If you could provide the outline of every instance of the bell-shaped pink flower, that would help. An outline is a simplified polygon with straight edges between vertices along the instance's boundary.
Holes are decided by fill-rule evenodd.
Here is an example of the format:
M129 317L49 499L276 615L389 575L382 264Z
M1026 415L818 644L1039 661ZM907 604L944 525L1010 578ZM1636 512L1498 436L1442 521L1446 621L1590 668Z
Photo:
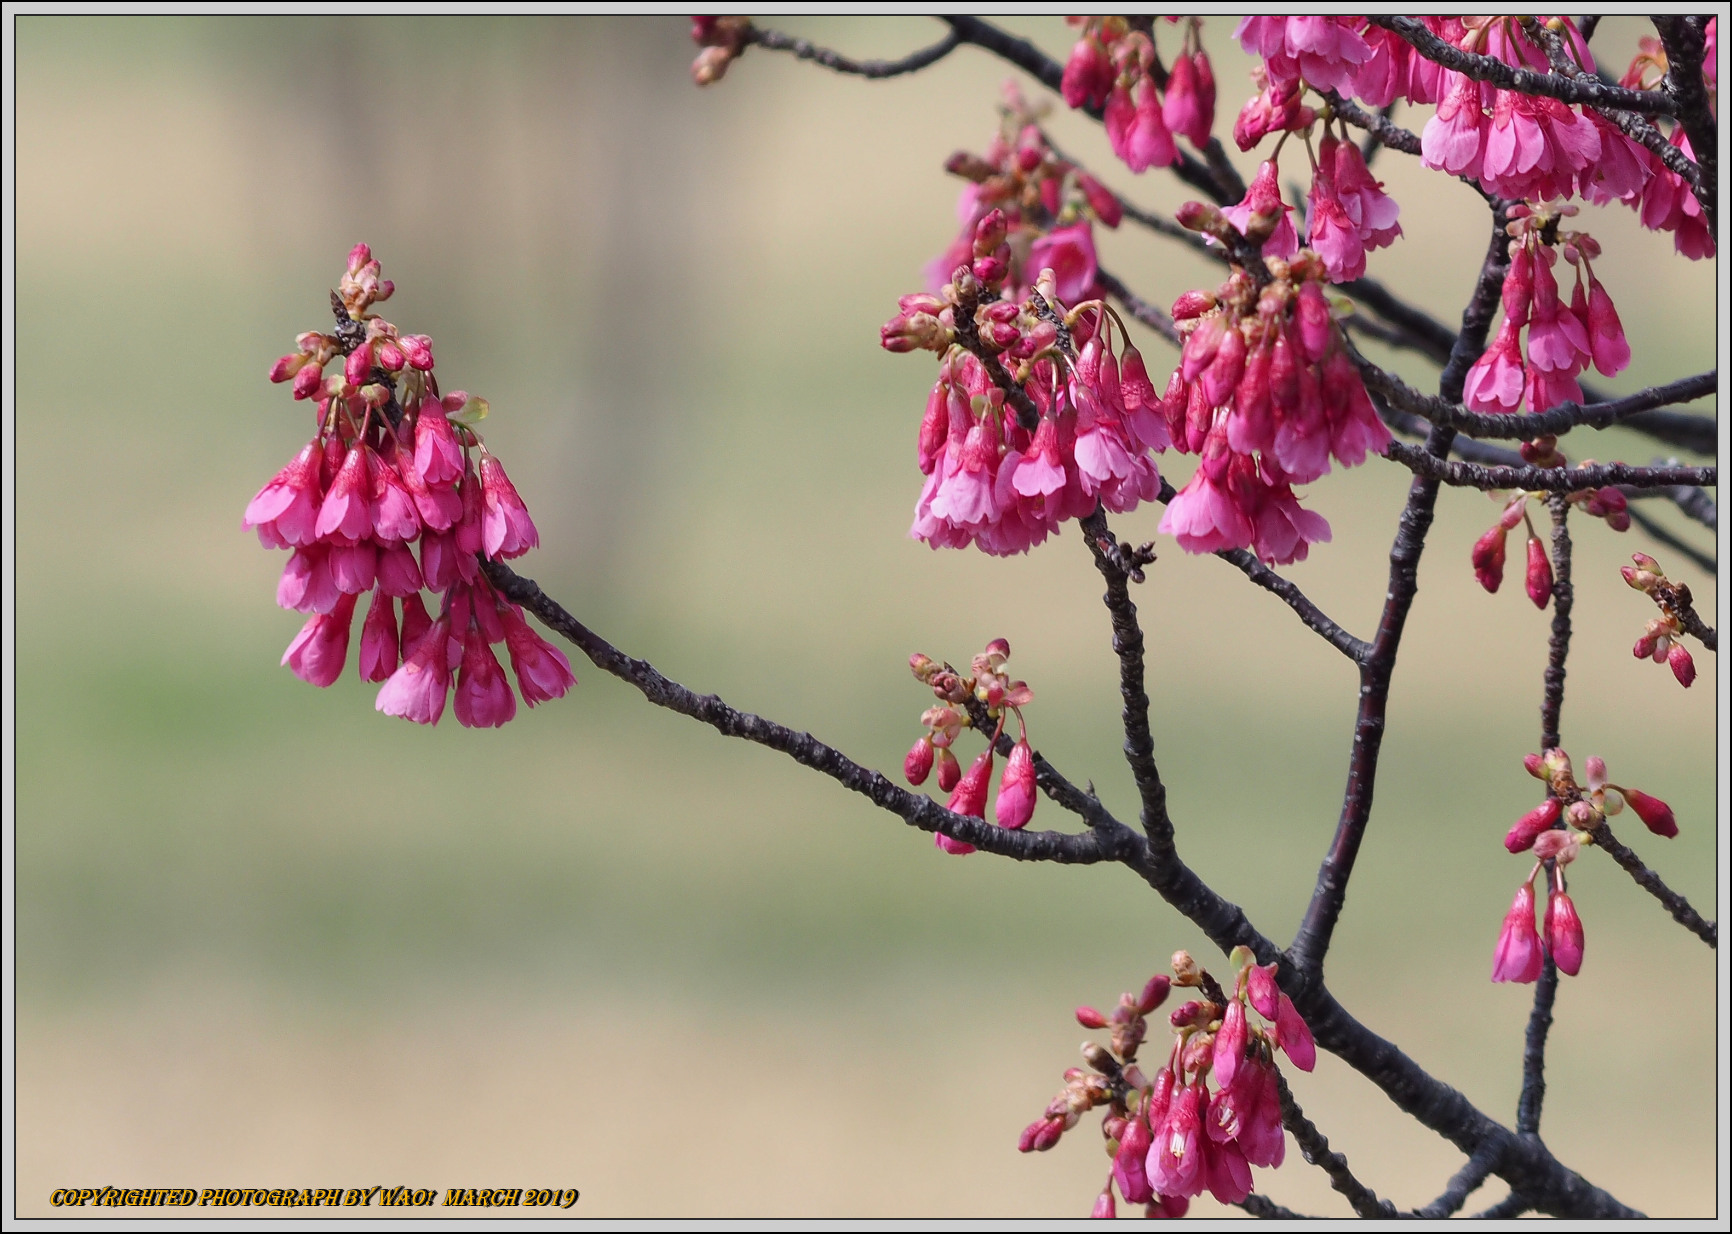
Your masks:
M1322 257L1331 282L1339 283L1363 277L1365 270L1365 248L1357 227L1338 196L1332 170L1334 146L1341 144L1331 137L1324 139L1321 161L1314 170L1307 217L1308 245Z
M399 644L402 654L405 659L428 633L432 625L432 619L418 593L410 593L402 598L402 614Z
M1507 414L1519 411L1526 384L1525 364L1520 341L1521 322L1507 315L1499 332L1485 352L1470 368L1464 383L1464 403L1471 410L1491 414Z
M1336 192L1366 251L1387 246L1402 234L1398 221L1399 205L1383 192L1383 184L1371 175L1358 146L1353 141L1335 142L1332 171ZM1318 158L1324 157L1320 145Z
M353 545L333 544L329 553L331 576L338 590L346 594L357 594L370 590L376 581L377 547L371 540L365 540Z
M523 502L495 457L483 451L480 465L480 481L484 512L482 518L483 544L487 558L496 559L516 557L539 545L538 533Z
M355 595L343 595L330 613L315 613L305 624L286 650L281 661L303 680L322 688L331 685L340 676L345 660L356 599Z
M1204 1158L1204 1183L1211 1194L1221 1204L1237 1204L1245 1199L1253 1189L1249 1163L1240 1145L1234 1140L1217 1142L1205 1137L1201 1141Z
M516 710L515 698L500 666L480 629L472 628L465 633L461 669L454 698L454 710L459 723L467 727L499 727L514 718Z
M1299 1069L1308 1072L1314 1070L1316 1054L1314 1039L1309 1028L1288 996L1283 992L1278 995L1277 1013L1275 1018L1277 1043Z
M406 656L402 664L382 686L375 703L376 710L424 724L435 725L443 714L449 690L451 670L448 655L450 623L442 616L418 640ZM409 646L409 611L406 603L403 644Z
M308 443L270 482L263 486L248 505L243 516L243 528L255 528L266 547L311 545L315 538L321 498L319 483L322 453L317 441Z
M1291 219L1293 208L1284 201L1278 181L1278 166L1273 160L1266 160L1260 164L1244 198L1240 202L1222 209L1221 213L1242 233L1248 232L1254 215L1278 214L1278 221L1262 249L1263 256L1289 260L1299 251L1298 236Z
M421 532L422 524L413 495L394 463L384 461L369 448L367 454L373 485L373 536L382 543L400 543L412 540Z
M1205 52L1200 48L1193 54L1181 53L1175 57L1169 76L1163 108L1163 118L1169 132L1185 136L1198 150L1207 146L1214 120L1216 92L1211 63Z
M1590 287L1587 299L1587 323L1594 366L1603 376L1613 376L1629 365L1631 352L1620 320L1610 297L1598 279L1590 277Z
M1673 643L1667 654L1667 662L1681 686L1687 688L1691 686L1696 676L1696 670L1690 652L1682 643Z
M1472 179L1479 177L1482 169L1482 154L1490 120L1483 110L1480 82L1452 72L1447 75L1454 82L1438 103L1436 113L1425 125L1421 133L1422 163L1425 167Z
M386 595L400 598L417 592L422 588L424 580L413 553L407 545L399 543L381 546L378 555L376 581L379 590Z
M1143 1112L1129 1119L1113 1161L1112 1169L1113 1179L1128 1203L1147 1203L1154 1195L1147 1174L1146 1165L1151 1142L1151 1132L1143 1116Z
M1031 820L1036 802L1036 775L1032 751L1026 740L1018 740L1008 758L1000 780L995 807L995 818L999 826L1009 829L1021 829Z
M1533 888L1530 880L1519 887L1509 912L1505 918L1495 950L1492 980L1498 982L1532 983L1541 974L1543 955L1540 939L1535 927L1535 901Z
M1217 1086L1222 1089L1232 1085L1248 1041L1248 1028L1244 1004L1236 998L1230 998L1222 1020L1222 1025L1215 1037L1212 1060L1212 1070Z
M368 474L365 447L358 444L349 449L321 505L315 527L315 535L321 539L329 538L338 542L354 543L369 535L373 524L371 501L372 482Z
M1547 948L1558 968L1568 976L1578 975L1583 958L1584 938L1582 923L1570 897L1561 890L1553 890L1549 897L1545 921Z
M1161 1127L1151 1127L1152 1142L1147 1161L1149 1184L1163 1196L1195 1196L1204 1189L1203 1116L1208 1100L1207 1087L1199 1080L1174 1092Z
M387 594L375 593L364 623L358 663L361 679L371 682L383 682L396 670L399 657L399 640L394 601Z
M529 706L561 697L577 683L565 654L541 638L529 626L515 605L508 605L497 612L503 627L504 640L523 700Z
M327 545L316 543L295 549L281 575L277 591L277 602L282 608L313 613L331 613L343 593L338 587L331 573L329 558L330 550Z
M1077 42L1073 47L1062 76L1061 92L1067 105L1073 109L1085 107L1101 107L1105 102L1114 77L1113 66L1104 46L1094 36L1087 36Z
M438 400L428 399L423 402L416 420L414 467L429 485L448 484L460 478L464 469L462 450L442 405Z

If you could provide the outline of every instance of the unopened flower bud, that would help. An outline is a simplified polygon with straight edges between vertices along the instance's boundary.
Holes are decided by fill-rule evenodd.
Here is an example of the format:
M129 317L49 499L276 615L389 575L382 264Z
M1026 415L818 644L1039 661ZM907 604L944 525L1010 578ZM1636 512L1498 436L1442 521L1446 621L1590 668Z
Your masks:
M1216 308L1216 297L1211 292L1200 290L1192 290L1182 294L1173 304L1171 315L1175 322L1193 319Z
M1550 601L1553 585L1553 574L1551 565L1540 540L1536 537L1530 537L1527 542L1526 592L1529 597L1537 607L1543 610Z
M1214 1016L1216 1009L1214 1004L1206 1000L1190 1000L1176 1008L1169 1016L1169 1020L1173 1027L1178 1028L1206 1025Z
M1673 643L1667 655L1667 662L1680 685L1686 688L1691 686L1696 676L1696 672L1692 657L1682 643Z
M1117 1067L1116 1062L1106 1048L1093 1041L1083 1042L1081 1049L1083 1060L1098 1072L1105 1074Z
M1156 974L1146 984L1137 1003L1137 1009L1140 1014L1147 1015L1157 1009L1167 998L1172 984L1171 980L1163 974Z
M1675 837L1679 832L1672 809L1664 801L1634 789L1619 787L1628 805L1641 819L1650 832L1666 838Z
M1084 1005L1076 1008L1075 1013L1076 1019L1083 1027L1093 1029L1103 1029L1107 1027L1107 1021L1100 1011L1090 1006Z
M1197 201L1187 201L1181 205L1175 213L1175 220L1186 229L1210 234L1220 238L1222 232L1237 233L1218 207Z
M1501 584L1505 560L1505 544L1506 530L1500 523L1489 530L1474 544L1471 557L1475 577L1488 593L1495 593Z
M914 676L923 683L929 682L933 674L942 667L923 653L915 653L909 657L909 665Z
M1598 814L1590 802L1582 799L1571 803L1567 811L1567 817L1570 824L1583 831L1591 830L1599 820Z
M1533 847L1538 836L1553 827L1561 816L1562 804L1556 797L1549 797L1540 806L1524 815L1509 829L1504 842L1507 851L1513 854L1523 852Z
M1584 781L1589 790L1598 790L1606 784L1606 767L1603 759L1598 756L1589 756L1585 761L1584 767L1585 777Z
M976 225L973 247L973 257L984 257L993 253L1005 241L1007 233L1007 219L1002 209L995 208L982 217Z
M937 784L940 790L947 793L953 791L961 780L962 770L960 764L953 753L947 748L938 748L935 752L935 760L937 767Z
M1529 753L1523 757L1523 765L1530 775L1538 779L1545 780L1549 778L1541 756L1535 753Z
M1573 781L1573 770L1569 757L1565 751L1560 748L1553 748L1545 752L1543 763L1548 773L1549 778L1553 783Z
M1575 833L1564 830L1548 830L1541 833L1533 843L1533 852L1537 860L1552 860L1560 864L1567 864L1573 861L1579 853L1581 837Z
M904 776L911 785L918 786L924 783L930 772L934 759L934 748L930 737L922 736L913 745L904 760Z

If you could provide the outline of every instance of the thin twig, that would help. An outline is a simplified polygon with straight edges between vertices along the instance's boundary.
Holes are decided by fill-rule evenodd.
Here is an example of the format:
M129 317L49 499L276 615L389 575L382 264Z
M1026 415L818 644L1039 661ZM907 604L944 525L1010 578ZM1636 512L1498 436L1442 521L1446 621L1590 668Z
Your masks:
M1718 530L1717 504L1700 486L1692 485L1653 487L1618 486L1628 500L1663 498L1673 502L1685 516L1711 530Z
M1355 102L1330 90L1323 93L1333 113L1350 124L1367 132L1372 141L1368 142L1367 161L1377 147L1384 146L1404 153L1416 155L1422 153L1420 136L1389 121L1390 108L1386 108L1377 113L1368 112Z
M1112 646L1120 666L1120 689L1123 702L1124 752L1140 796L1142 826L1157 859L1174 852L1173 826L1167 810L1166 791L1155 762L1144 676L1144 641L1135 606L1129 595L1129 574L1124 561L1124 552L1113 537L1101 506L1080 522L1081 534L1107 587L1104 599L1113 631Z
M1571 468L1545 468L1534 466L1489 467L1465 462L1449 462L1423 450L1398 442L1391 442L1383 456L1402 464L1419 475L1452 486L1485 490L1522 489L1531 491L1566 492L1609 486L1630 485L1639 488L1678 486L1717 486L1717 467L1654 466L1650 467L1619 463L1595 464Z
M1523 1058L1523 1081L1518 1102L1517 1119L1517 1134L1537 1136L1546 1086L1544 1075L1546 1043L1553 1016L1553 1006L1558 986L1558 969L1550 953L1544 956L1541 972L1535 984L1532 1009L1526 1030Z
M1349 633L1325 614L1290 581L1266 566L1247 550L1217 550L1216 555L1241 570L1254 582L1287 603L1306 625L1357 664L1363 664L1370 651L1369 644Z
M816 46L805 39L757 26L749 26L745 38L746 44L759 46L769 50L782 51L840 73L874 79L884 79L920 70L940 60L962 43L960 36L953 30L937 43L896 60L853 60L834 51Z
M1497 58L1467 52L1439 38L1417 20L1405 17L1372 15L1367 20L1400 36L1424 57L1475 80L1490 83L1502 89L1559 99L1563 102L1636 111L1645 114L1677 115L1678 105L1671 96L1658 91L1634 90L1604 84L1593 78L1581 79L1512 66Z
M1442 1194L1429 1204L1415 1211L1414 1216L1423 1219L1438 1219L1452 1216L1461 1209L1469 1195L1482 1185L1497 1163L1498 1145L1489 1141L1475 1151L1451 1179Z
M1595 846L1605 850L1642 887L1659 900L1675 920L1717 950L1717 923L1703 918L1682 895L1671 890L1656 873L1647 867L1635 853L1615 837L1606 821L1602 819L1589 833Z
M1391 1202L1379 1198L1353 1175L1344 1156L1331 1150L1327 1139L1305 1115L1297 1103L1284 1077L1277 1072L1277 1085L1281 1103L1283 1126L1294 1138L1307 1161L1319 1167L1329 1176L1333 1189L1342 1194L1360 1217L1377 1219L1392 1219L1401 1215Z

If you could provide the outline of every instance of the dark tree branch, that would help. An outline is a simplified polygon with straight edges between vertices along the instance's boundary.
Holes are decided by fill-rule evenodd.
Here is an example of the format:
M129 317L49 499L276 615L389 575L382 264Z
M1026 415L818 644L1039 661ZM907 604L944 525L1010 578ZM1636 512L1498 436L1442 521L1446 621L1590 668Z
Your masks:
M1266 566L1246 549L1218 551L1214 554L1243 571L1249 579L1287 603L1306 625L1357 664L1363 664L1370 651L1369 644L1352 635L1327 616L1290 581Z
M1717 467L1699 467L1667 466L1645 467L1619 463L1598 464L1572 468L1544 468L1532 466L1487 467L1469 463L1446 461L1427 451L1392 441L1384 456L1404 465L1426 479L1455 486L1483 489L1524 489L1532 491L1569 492L1607 486L1631 485L1640 488L1671 486L1716 486Z
M1589 833L1594 845L1608 853L1633 879L1666 907L1673 919L1695 934L1711 947L1717 949L1717 923L1706 920L1690 905L1686 898L1670 889L1656 873L1647 867L1635 853L1615 837L1606 821L1602 819Z
M1620 421L1620 427L1637 431L1655 440L1700 454L1712 455L1717 452L1717 416L1669 410L1655 410L1631 415Z
M1535 1209L1535 1205L1521 1193L1513 1191L1505 1199L1472 1216L1476 1219L1487 1219L1498 1220L1518 1217Z
M1672 501L1685 516L1711 530L1718 530L1717 504L1701 486L1685 485L1654 487L1619 486L1629 500L1662 498Z
M1161 859L1174 853L1173 825L1167 811L1166 792L1155 761L1144 675L1144 642L1135 605L1129 595L1129 573L1125 564L1125 550L1119 547L1108 526L1103 508L1098 508L1080 523L1083 538L1107 586L1104 598L1113 631L1112 646L1120 665L1120 690L1123 701L1124 751L1140 796L1142 826L1154 858Z
M1319 1167L1329 1176L1333 1189L1342 1194L1360 1218L1391 1219L1401 1215L1391 1202L1380 1199L1353 1175L1344 1156L1331 1150L1327 1139L1304 1114L1294 1098L1285 1078L1277 1072L1277 1084L1281 1102L1283 1126L1294 1138L1307 1161Z
M1252 1193L1236 1205L1251 1216L1262 1219L1299 1220L1317 1220L1317 1218L1295 1212L1260 1195Z
M1601 14L1592 14L1578 19L1576 23L1584 43L1591 41L1601 18Z
M833 51L815 46L807 40L752 25L746 32L745 44L789 53L801 60L806 60L840 73L874 79L888 78L920 70L940 60L962 43L960 36L953 30L937 43L896 60L853 60Z
M1667 93L1677 101L1679 121L1689 140L1700 171L1699 183L1693 186L1706 216L1710 233L1717 238L1718 136L1717 120L1711 107L1702 72L1706 49L1703 30L1681 15L1656 15L1651 18L1667 53L1668 70L1664 85Z
M1517 1121L1517 1134L1537 1137L1542 1107L1546 1089L1544 1073L1546 1043L1553 1016L1553 1008L1558 982L1558 970L1549 952L1544 958L1540 975L1535 984L1532 1009L1526 1030L1523 1060L1523 1082L1518 1102Z
M1717 369L1650 388L1615 400L1583 404L1567 401L1540 413L1477 413L1449 400L1426 395L1361 356L1354 357L1366 385L1397 406L1437 424L1454 428L1470 437L1526 441L1547 435L1562 435L1578 427L1604 429L1624 424L1632 417L1672 402L1686 402L1716 394L1718 384Z
M1645 147L1667 167L1687 182L1703 206L1711 235L1717 235L1715 199L1712 190L1704 191L1704 170L1669 141L1664 133L1636 110L1605 104L1593 104L1593 109L1620 129L1624 134ZM1601 79L1578 66L1559 35L1530 16L1517 19L1530 40L1544 51L1555 75L1609 89ZM1669 91L1640 93L1660 94L1676 105L1675 97Z
M1708 574L1717 576L1717 560L1677 536L1661 524L1642 513L1639 508L1632 506L1628 511L1632 521L1656 542L1681 554Z
M1334 836L1320 868L1312 896L1288 953L1303 975L1320 978L1363 835L1369 822L1391 679L1405 622L1418 589L1418 565L1432 520L1439 486L1437 481L1421 474L1412 482L1391 550L1386 603L1368 654L1361 662L1361 687L1343 806ZM1482 348L1508 263L1505 208L1494 209L1490 242L1474 292L1462 316L1462 328L1440 378L1440 393L1451 402L1459 399L1466 370ZM1456 435L1451 428L1435 426L1422 452L1440 465Z
M1029 73L1056 94L1062 90L1063 66L1025 39L1018 38L992 24L970 16L945 16L941 19L948 23L961 42L981 47ZM1218 178L1215 169L1180 149L1171 169L1179 179L1206 194L1219 205L1233 205L1244 196L1244 186L1235 171L1230 179ZM1098 109L1084 108L1088 115L1098 120L1102 116Z
M597 667L636 687L650 702L703 721L723 733L774 748L862 794L922 830L939 831L985 850L1024 860L1048 860L1081 864L1113 859L1131 869L1225 953L1244 944L1265 964L1283 959L1274 943L1255 929L1240 908L1209 888L1177 855L1158 861L1145 838L1114 818L1092 795L1070 788L1075 798L1065 804L1084 816L1093 830L1083 835L1006 831L976 819L955 815L922 796L911 795L809 736L732 709L714 696L701 696L670 680L644 661L631 659L582 624L526 578L499 562L481 563L494 587L581 649ZM1284 963L1278 976L1319 1043L1380 1087L1399 1108L1470 1154L1489 1141L1500 1144L1499 1176L1539 1199L1534 1205L1558 1214L1585 1217L1628 1217L1641 1215L1559 1163L1542 1144L1525 1142L1475 1108L1460 1092L1432 1077L1394 1045L1353 1018L1321 983Z
M1595 78L1566 77L1556 73L1546 74L1512 66L1497 58L1467 52L1439 38L1418 21L1409 17L1372 15L1367 20L1400 36L1424 57L1475 80L1487 82L1506 90L1554 98L1567 103L1630 110L1644 114L1677 115L1679 105L1671 96L1659 91L1634 90L1603 84Z
M1021 860L1051 861L1069 864L1090 864L1115 859L1109 848L1114 827L1132 834L1101 811L1088 834L1008 831L979 819L951 813L928 798L899 788L882 775L862 767L809 734L797 732L753 714L735 710L713 694L702 696L667 678L645 661L632 659L593 632L542 592L533 580L520 577L500 562L483 562L483 567L491 583L506 597L535 613L544 623L577 646L599 668L638 688L650 702L701 721L727 736L739 737L784 753L796 761L826 775L921 830L941 833L986 851Z
M1370 139L1364 152L1367 162L1378 147L1385 146L1407 154L1417 155L1421 153L1421 140L1419 136L1389 121L1392 104L1377 113L1368 112L1357 103L1330 90L1323 92L1332 112L1345 121L1365 131Z
M1431 1203L1415 1211L1414 1216L1423 1219L1438 1219L1452 1216L1461 1209L1469 1195L1480 1187L1497 1164L1497 1145L1489 1141L1478 1149L1451 1179L1443 1193Z
M1405 332L1411 340L1409 347L1441 365L1447 363L1455 345L1457 334L1422 310L1412 307L1395 296L1376 280L1362 278L1339 285L1339 289Z

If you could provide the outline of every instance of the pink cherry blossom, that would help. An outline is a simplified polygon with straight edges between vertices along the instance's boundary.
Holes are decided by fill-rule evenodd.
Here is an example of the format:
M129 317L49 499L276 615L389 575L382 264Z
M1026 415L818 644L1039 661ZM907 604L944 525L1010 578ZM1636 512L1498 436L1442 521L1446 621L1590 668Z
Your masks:
M1505 917L1495 951L1492 978L1494 982L1532 983L1541 974L1543 955L1540 939L1535 927L1535 899L1531 880L1519 887L1509 912Z
M952 812L976 818L983 819L993 765L993 753L990 746L978 755L969 769L957 784L945 807ZM956 855L965 855L976 851L975 846L936 832L935 843L938 848Z
M358 668L362 679L371 682L383 682L396 670L399 656L399 640L394 601L386 594L374 594L364 625L358 661Z
M1222 209L1222 214L1242 233L1247 232L1253 215L1278 213L1280 219L1261 250L1264 257L1292 259L1299 249L1297 232L1290 219L1294 208L1284 202L1278 180L1278 168L1274 160L1264 160L1258 169L1240 202Z
M343 595L329 613L315 613L305 624L284 653L281 662L303 680L320 687L329 687L340 675L345 661L356 598L352 595Z
M516 606L508 605L498 613L504 627L504 640L523 700L529 706L561 697L577 683L566 656L530 629Z
M1569 896L1561 890L1553 890L1549 897L1545 921L1547 948L1559 970L1573 977L1579 973L1584 951L1584 933L1580 918Z
M450 622L442 616L418 639L395 671L381 688L375 704L376 710L427 725L435 725L443 714L451 682L447 645L450 640ZM409 646L408 611L405 615L403 645Z
M319 480L322 453L320 443L310 442L269 482L263 486L248 505L243 517L243 528L257 528L260 539L268 547L311 545L315 537L321 499Z
M516 712L515 698L500 666L481 629L472 628L464 635L462 663L453 702L456 719L466 727L498 727L511 720Z

